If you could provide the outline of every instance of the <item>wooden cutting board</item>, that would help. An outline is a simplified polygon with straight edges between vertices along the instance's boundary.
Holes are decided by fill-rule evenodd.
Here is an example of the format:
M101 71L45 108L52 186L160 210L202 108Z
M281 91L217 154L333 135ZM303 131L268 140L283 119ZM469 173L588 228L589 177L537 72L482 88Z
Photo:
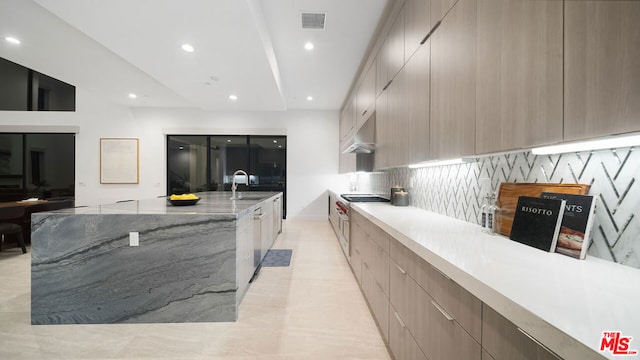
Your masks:
M499 226L498 233L509 237L511 229L518 199L519 196L523 196L540 197L542 192L551 192L573 194L579 194L583 195L588 193L590 185L581 184L563 184L541 183L501 183L498 194L498 198L501 209L500 213L496 215Z

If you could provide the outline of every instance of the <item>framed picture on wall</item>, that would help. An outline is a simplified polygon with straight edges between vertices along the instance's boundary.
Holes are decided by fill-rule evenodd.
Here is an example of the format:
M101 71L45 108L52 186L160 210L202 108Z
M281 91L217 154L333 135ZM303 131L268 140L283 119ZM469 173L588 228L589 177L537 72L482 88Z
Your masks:
M135 138L100 138L100 184L139 184L139 139Z

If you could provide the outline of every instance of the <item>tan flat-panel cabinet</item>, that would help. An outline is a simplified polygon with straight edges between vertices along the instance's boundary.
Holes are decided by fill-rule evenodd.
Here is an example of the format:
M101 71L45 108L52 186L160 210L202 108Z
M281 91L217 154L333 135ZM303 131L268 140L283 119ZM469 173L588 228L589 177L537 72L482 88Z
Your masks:
M365 74L364 78L358 89L356 99L357 108L356 115L356 129L358 129L371 115L375 109L375 103L376 95L375 91L376 81L376 62L374 61L369 67Z
M388 117L387 122L387 134L389 141L388 166L395 167L408 164L409 152L409 143L407 137L409 133L409 110L408 81L406 72L402 69L396 76L386 91L388 95L387 113Z
M408 83L403 69L395 78L384 91L380 94L376 100L376 142L375 169L381 169L400 166L408 164L409 152L409 143L407 139L410 130L408 114L409 100L407 87Z
M437 302L431 300L427 306L428 330L430 343L428 348L424 350L427 357L431 360L443 360L456 359L481 360L481 346L461 327L459 323L454 320L452 316L445 311Z
M340 142L338 152L339 150L339 173L347 173L356 171L356 155L352 153L345 154L341 152L345 149L345 142L355 133L356 119L356 98L353 96L341 111L339 127Z
M517 149L562 141L562 102L563 32L563 2L556 0L482 0L477 2L477 37L476 102L476 154Z
M476 0L459 0L443 20L440 26L436 29L431 38L431 97L430 120L430 158L435 159L449 159L475 153L475 104L476 88L475 83L476 51Z
M353 230L351 234L356 243L351 245L360 251L355 260L360 262L360 284L364 295L369 305L383 336L384 340L388 343L389 339L389 257L388 252L385 252L385 243L388 250L388 236L375 225L361 215L354 211L351 217ZM355 273L358 265L353 263L354 255L352 251L351 255L352 261L352 265Z
M339 131L341 146L342 142L355 133L356 119L356 98L352 97L345 105L341 112L340 119Z
M406 0L405 5L405 33L404 37L405 63L413 55L420 45L420 43L431 30L430 11L430 0Z
M404 40L405 15L403 6L401 11L397 14L380 48L376 57L375 96L379 96L389 85L404 64L405 47Z
M430 79L430 39L425 44L421 45L405 65L404 72L406 73L407 91L406 95L408 102L408 132L406 138L408 142L408 157L406 163L410 164L424 161L429 159L429 115L430 93L429 89Z
M556 360L561 359L548 350L538 344L522 332L512 323L488 306L483 305L482 343L482 347L492 358L482 356L483 359L500 360Z
M404 65L405 61L405 52L404 45L405 41L404 37L405 33L405 12L406 6L401 9L389 31L386 41L387 45L386 49L387 53L387 79L389 80L394 79L400 70Z
M350 265L357 281L360 284L362 284L362 253L364 245L364 233L359 222L353 221L355 219L352 218L350 229Z
M419 347L402 319L392 306L390 307L389 326L389 347L391 351L396 359L411 360L428 360Z
M640 1L603 1L565 1L565 25L564 72L565 78L564 101L564 129L565 141L619 133L640 131Z
M375 63L376 65L376 78L375 93L376 99L384 90L389 84L390 80L387 74L388 63L387 52L388 54L387 45L389 40L385 39L382 44L377 54ZM377 109L377 102L376 107Z
M447 14L451 9L459 0L431 0L431 21L433 25L438 21L442 20Z
M367 263L363 262L362 269L362 290L372 311L374 317L382 333L383 340L388 343L389 337L389 301L383 292L382 289L371 273L370 267Z
M389 159L391 148L390 140L391 141L388 129L390 124L389 111L389 103L388 99L389 92L385 89L376 99L376 114L375 129L376 147L374 159L374 165L375 169L383 169L389 167Z

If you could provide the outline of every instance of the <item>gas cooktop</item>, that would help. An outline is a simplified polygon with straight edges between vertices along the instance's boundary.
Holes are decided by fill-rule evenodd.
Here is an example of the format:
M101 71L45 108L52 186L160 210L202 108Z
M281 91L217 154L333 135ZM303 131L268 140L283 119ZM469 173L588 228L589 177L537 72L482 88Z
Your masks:
M389 199L385 198L384 197L372 194L340 194L341 197L346 200L350 202L389 202Z

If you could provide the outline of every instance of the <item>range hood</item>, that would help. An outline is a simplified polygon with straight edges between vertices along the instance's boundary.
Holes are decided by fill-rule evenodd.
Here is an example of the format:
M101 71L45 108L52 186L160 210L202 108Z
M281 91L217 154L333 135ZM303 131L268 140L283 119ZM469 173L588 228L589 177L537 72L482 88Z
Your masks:
M370 117L369 117L356 133L353 137L348 143L347 147L343 151L343 153L353 153L372 154L375 150L375 113Z

